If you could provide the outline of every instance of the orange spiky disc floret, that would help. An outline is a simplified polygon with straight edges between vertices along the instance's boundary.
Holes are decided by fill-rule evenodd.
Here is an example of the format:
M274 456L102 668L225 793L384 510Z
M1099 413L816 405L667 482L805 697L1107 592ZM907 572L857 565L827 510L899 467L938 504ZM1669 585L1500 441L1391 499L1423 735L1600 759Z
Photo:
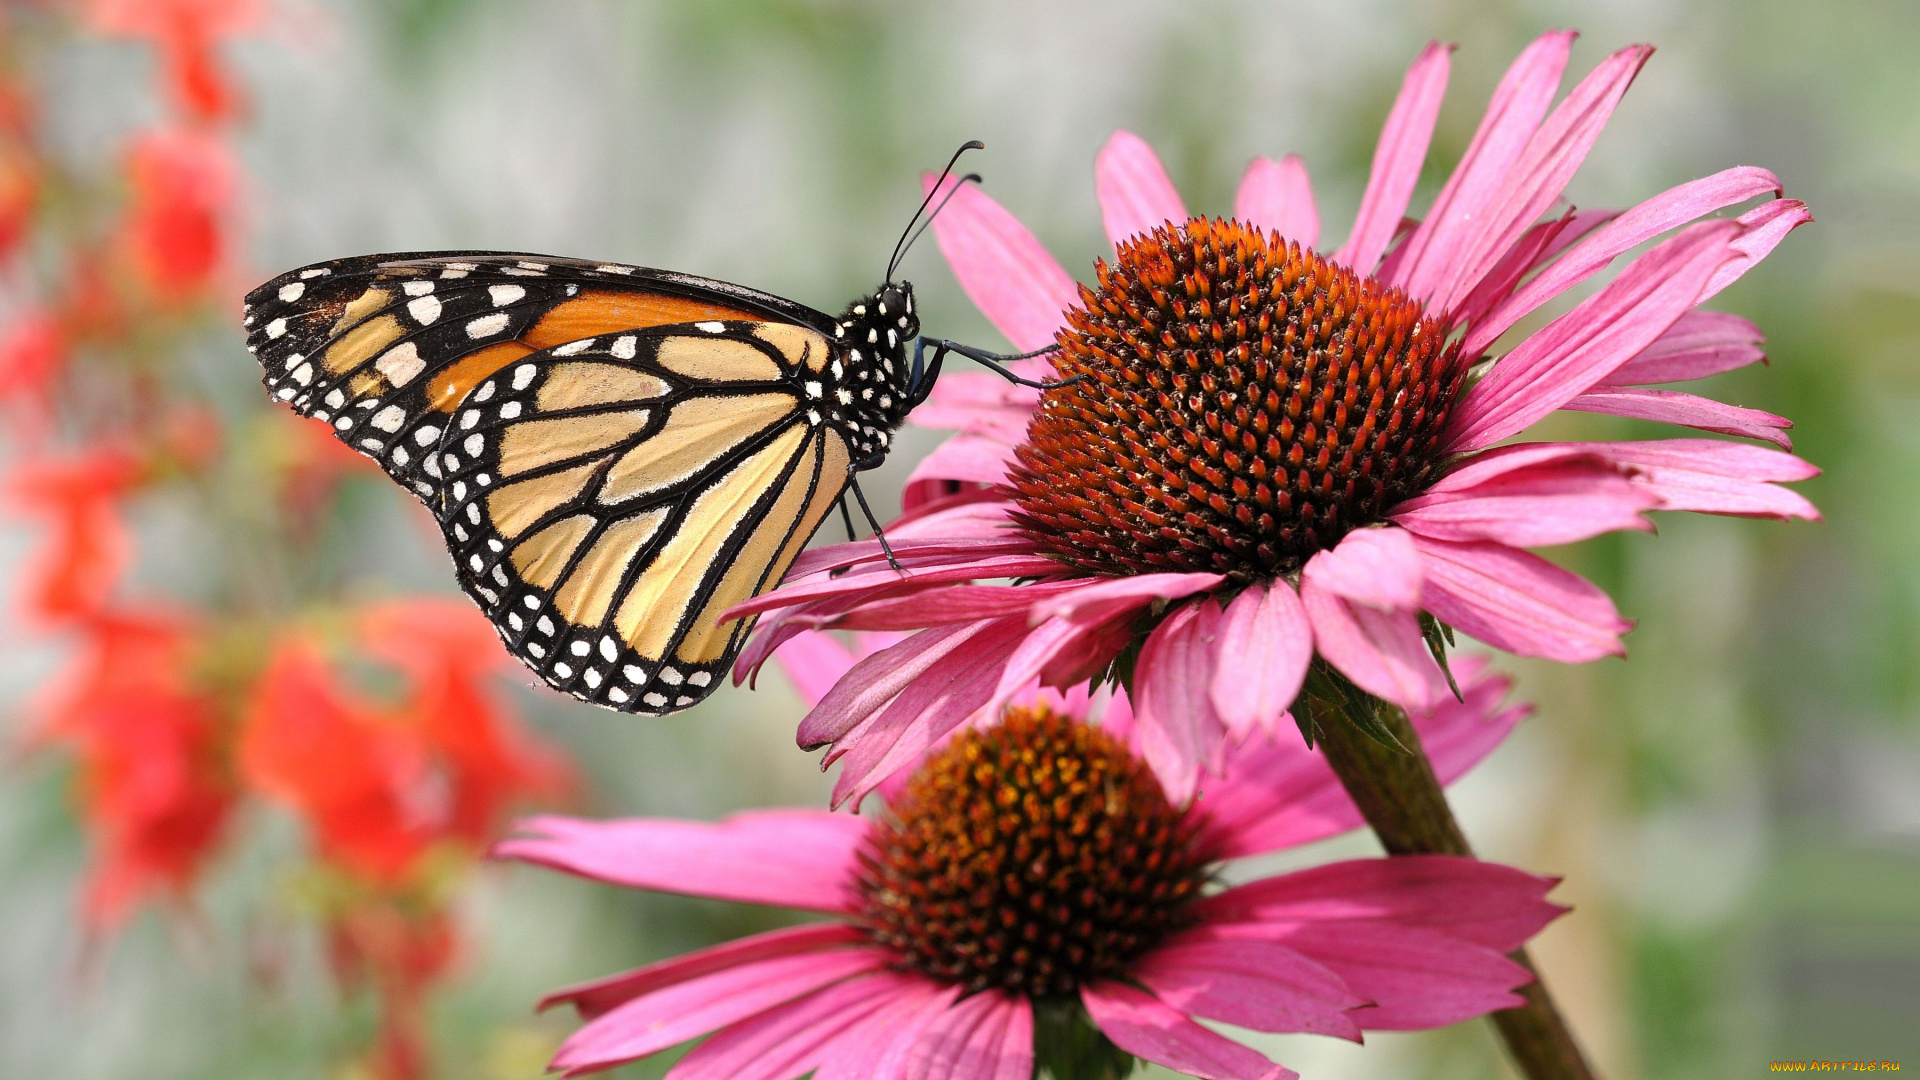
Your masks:
M1153 774L1112 736L1043 708L1012 708L998 728L963 732L922 766L864 848L857 880L862 922L875 940L902 953L911 968L971 991L999 988L1036 997L1066 996L1090 980L1120 977L1140 954L1191 922L1187 908L1200 894L1211 859L1196 841L1198 821L1169 803Z
M1177 228L1163 226L1120 245L1114 262L1097 264L1098 288L1085 287L1059 336L1058 374L1080 380L1045 391L1011 475L1022 529L1060 559L1095 574L1210 570L1248 581L1288 574L1352 529L1381 521L1386 510L1436 480L1444 459L1437 442L1467 372L1440 325L1404 294L1260 229L1236 221L1196 218Z

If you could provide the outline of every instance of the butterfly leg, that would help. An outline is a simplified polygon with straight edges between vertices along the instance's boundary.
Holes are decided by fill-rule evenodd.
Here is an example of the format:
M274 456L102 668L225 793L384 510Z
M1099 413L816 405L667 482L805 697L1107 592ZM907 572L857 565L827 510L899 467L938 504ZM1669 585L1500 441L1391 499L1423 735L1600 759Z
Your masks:
M856 477L862 463L856 463L849 471L849 486L873 531L874 536L879 542L890 566L897 572L904 574L904 569L898 561L885 536L884 531L870 507Z
M857 538L846 499L844 495L836 502L840 511L847 536L847 543L855 542Z
M1081 380L1083 375L1064 380L1030 380L1016 374L1003 365L1014 361L1033 358L1058 351L1057 344L1033 351L1014 354L995 354L947 340L922 337L916 343L915 369L921 369L919 355L929 342L935 347L935 356L925 370L937 373L945 353L952 352L971 359L1015 384L1043 390L1071 384Z

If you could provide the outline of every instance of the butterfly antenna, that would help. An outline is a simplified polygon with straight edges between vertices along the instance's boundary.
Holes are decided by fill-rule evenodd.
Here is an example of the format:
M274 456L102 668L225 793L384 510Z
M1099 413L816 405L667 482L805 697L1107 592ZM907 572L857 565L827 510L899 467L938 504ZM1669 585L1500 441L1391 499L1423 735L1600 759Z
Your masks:
M893 274L906 249L912 245L908 235L913 233L914 227L952 171L959 158L969 150L984 149L984 143L977 140L969 140L958 148L903 230L890 258L885 277L885 281L890 283ZM962 184L970 178L976 182L979 178L970 174L969 178L963 178Z

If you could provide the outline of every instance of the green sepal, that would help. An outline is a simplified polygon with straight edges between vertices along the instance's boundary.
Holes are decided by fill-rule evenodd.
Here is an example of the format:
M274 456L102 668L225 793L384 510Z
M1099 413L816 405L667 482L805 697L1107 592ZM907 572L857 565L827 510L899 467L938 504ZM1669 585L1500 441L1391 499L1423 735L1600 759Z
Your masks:
M1419 615L1419 622L1423 639L1440 668L1456 700L1464 703L1464 696L1450 668L1447 653L1448 647L1453 645L1452 627L1440 622L1429 613L1422 611Z
M1315 714L1312 722L1319 726L1343 721L1376 743L1401 753L1411 752L1380 719L1377 710L1384 704L1372 695L1361 690L1317 657L1309 668L1302 695L1307 701L1309 710Z

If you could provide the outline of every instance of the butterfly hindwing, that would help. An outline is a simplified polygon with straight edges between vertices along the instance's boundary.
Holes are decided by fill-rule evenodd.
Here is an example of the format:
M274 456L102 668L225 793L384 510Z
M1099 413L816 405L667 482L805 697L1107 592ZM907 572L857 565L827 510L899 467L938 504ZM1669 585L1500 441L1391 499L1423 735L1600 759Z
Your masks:
M718 625L719 613L775 585L845 488L851 457L845 435L821 417L819 376L833 351L823 335L805 327L765 320L704 320L577 339L525 356L481 380L452 413L435 451L445 499L442 527L466 591L481 604L511 650L557 689L624 712L665 713L688 707L720 683L750 628L744 621Z
M387 473L441 514L442 481L433 452L460 401L488 376L524 356L597 334L701 320L765 318L817 328L832 322L808 308L739 286L643 268L530 255L477 252L445 252L365 256L308 266L276 277L247 296L248 347L261 363L268 392L305 415L331 423L341 441L378 461Z

